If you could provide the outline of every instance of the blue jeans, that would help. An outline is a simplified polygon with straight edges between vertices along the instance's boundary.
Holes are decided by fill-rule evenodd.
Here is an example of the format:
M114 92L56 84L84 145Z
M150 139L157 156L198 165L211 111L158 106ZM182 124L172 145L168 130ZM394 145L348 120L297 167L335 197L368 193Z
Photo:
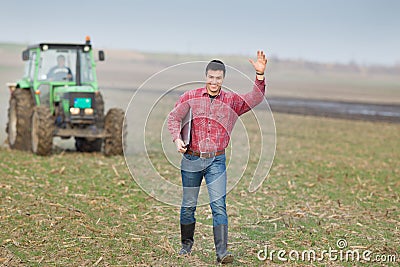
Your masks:
M195 215L198 196L203 176L205 179L210 201L210 205L213 217L213 227L223 224L228 224L228 219L226 211L226 183L227 179L226 170L226 158L224 154L211 158L207 159L192 155L184 154L181 164L181 170L183 190L183 196L180 215L180 224L190 224L196 222Z

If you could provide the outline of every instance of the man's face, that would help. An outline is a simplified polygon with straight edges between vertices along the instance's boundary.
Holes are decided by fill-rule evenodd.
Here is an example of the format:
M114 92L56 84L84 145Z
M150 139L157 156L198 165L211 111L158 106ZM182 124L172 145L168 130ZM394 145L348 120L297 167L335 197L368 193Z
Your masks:
M62 57L60 57L56 60L58 61L58 65L59 67L63 67L65 64L65 59Z
M223 71L221 70L209 70L207 71L206 80L206 87L209 94L218 94L220 90L221 86L223 82Z

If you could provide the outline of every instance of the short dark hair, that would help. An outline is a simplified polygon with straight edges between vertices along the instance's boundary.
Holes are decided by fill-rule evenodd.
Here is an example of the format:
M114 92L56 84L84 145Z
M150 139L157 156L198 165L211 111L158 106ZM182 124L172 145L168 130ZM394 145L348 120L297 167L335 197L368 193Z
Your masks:
M206 68L205 74L207 75L208 70L222 70L223 72L223 77L225 77L226 69L224 63L222 61L214 59L209 62Z

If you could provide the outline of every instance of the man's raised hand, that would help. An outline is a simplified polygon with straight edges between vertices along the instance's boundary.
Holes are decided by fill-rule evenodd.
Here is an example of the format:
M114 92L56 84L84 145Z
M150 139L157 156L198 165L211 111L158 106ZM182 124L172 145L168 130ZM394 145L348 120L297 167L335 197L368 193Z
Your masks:
M258 60L254 61L251 59L249 59L249 61L253 66L256 72L256 73L263 74L264 74L266 68L267 60L267 59L263 51L261 50L259 51L257 51L257 59Z

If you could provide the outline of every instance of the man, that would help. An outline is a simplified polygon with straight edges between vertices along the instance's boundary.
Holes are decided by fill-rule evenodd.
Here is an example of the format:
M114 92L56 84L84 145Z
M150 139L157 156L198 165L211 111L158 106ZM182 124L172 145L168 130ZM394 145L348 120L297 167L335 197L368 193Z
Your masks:
M59 55L57 58L57 66L52 67L48 73L47 76L48 79L54 81L61 81L65 80L72 81L72 73L70 69L66 66L65 65L65 56L63 55Z
M184 153L181 164L181 171L183 191L183 196L180 215L181 237L182 247L179 253L181 255L190 254L194 241L195 221L195 212L201 183L204 176L206 182L213 216L213 227L214 241L218 263L233 263L233 255L227 251L228 235L228 219L226 211L226 166L225 149L228 145L233 127L238 117L257 105L264 99L265 85L264 73L266 68L267 60L263 51L257 51L257 61L249 60L256 72L256 80L252 91L243 95L225 91L221 89L226 70L224 64L218 60L213 60L206 66L206 83L205 87L188 91L182 95L168 117L168 127L178 152ZM180 135L182 119L191 108L192 114L191 142L186 147Z

